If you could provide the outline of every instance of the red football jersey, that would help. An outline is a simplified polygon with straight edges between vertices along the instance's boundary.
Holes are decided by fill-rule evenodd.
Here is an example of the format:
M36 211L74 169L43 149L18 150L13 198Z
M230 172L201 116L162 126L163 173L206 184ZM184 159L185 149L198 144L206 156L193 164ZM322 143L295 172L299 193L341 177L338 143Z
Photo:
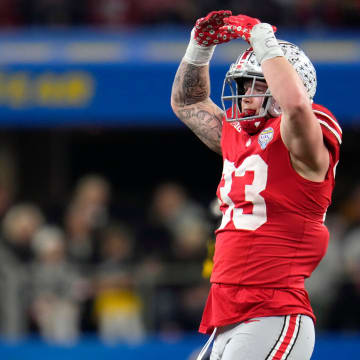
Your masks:
M329 170L324 181L314 182L303 178L292 167L289 153L281 138L280 131L281 117L269 119L266 123L264 129L252 136L241 130L239 123L223 121L222 141L222 150L224 162L223 173L218 189L217 194L221 202L222 222L216 233L216 241L213 272L211 278L212 285L200 328L200 332L210 332L213 327L225 325L255 317L294 314L299 313L309 315L315 320L304 284L305 278L309 277L326 252L329 235L324 223L325 214L331 202L331 196L335 182L335 172L339 157L339 150L342 138L341 129L335 118L325 107L313 104L313 110L321 125L325 142L329 150L330 158Z

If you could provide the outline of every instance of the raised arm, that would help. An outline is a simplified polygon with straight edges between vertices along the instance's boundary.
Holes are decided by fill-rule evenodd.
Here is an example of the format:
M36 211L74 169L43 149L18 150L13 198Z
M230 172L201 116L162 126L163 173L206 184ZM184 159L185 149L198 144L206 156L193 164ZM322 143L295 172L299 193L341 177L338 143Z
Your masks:
M204 143L211 149L220 154L221 150L220 142L222 129L222 122L223 112L210 98L209 63L216 45L222 43L226 42L237 37L228 34L219 30L224 24L223 19L231 15L230 11L219 10L211 12L205 17L198 20L197 21L191 35L190 41L184 57L180 64L176 74L172 89L171 98L171 105L174 112L182 122L186 124L200 139Z
M309 180L318 181L323 181L329 166L329 153L324 143L321 127L312 110L311 101L302 80L295 69L285 57L274 35L271 25L259 23L253 27L250 40L258 60L262 67L263 73L272 95L280 106L282 111L282 116L280 128L283 141L289 151L292 164L295 170L301 175Z
M282 110L282 118L280 127L282 139L289 151L293 167L303 176L309 180L320 181L324 180L327 171L329 166L329 153L324 143L322 131L319 122L313 113L311 103L304 86L301 80L293 67L284 57L278 57L263 61L262 67L265 78L272 94L279 104Z
M273 97L281 108L282 114L280 129L283 142L288 149L293 167L298 173L309 180L318 181L324 180L329 166L329 153L324 143L323 136L320 125L312 110L311 101L303 82L298 73L284 54L274 35L274 29L271 25L262 23L257 19L242 15L226 18L226 28L230 31L240 32L244 40L249 42L253 48L258 62L261 66L267 84Z

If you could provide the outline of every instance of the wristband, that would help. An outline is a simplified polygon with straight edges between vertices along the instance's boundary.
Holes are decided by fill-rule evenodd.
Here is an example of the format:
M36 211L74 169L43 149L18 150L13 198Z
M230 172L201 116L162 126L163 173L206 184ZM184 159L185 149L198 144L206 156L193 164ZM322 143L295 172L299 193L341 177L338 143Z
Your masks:
M250 43L254 50L257 61L261 65L263 61L279 56L283 57L284 55L283 51L278 43L271 25L266 23L259 23L254 26L251 31Z
M185 54L183 58L186 62L196 66L199 66L208 65L213 55L216 45L207 46L207 47L199 45L194 38L195 29L193 29L191 33L191 37L187 48Z

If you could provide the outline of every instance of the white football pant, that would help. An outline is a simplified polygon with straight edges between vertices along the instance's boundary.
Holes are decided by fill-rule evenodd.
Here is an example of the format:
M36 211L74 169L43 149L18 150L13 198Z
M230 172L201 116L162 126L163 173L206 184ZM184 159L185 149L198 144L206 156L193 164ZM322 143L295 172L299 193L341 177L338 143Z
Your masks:
M212 350L210 360L310 360L314 348L315 338L314 323L310 317L303 315L288 315L286 316L278 316L254 318L250 320L216 329L216 334ZM204 348L201 355L199 355L198 360L204 357L206 351ZM207 346L211 345L207 342Z

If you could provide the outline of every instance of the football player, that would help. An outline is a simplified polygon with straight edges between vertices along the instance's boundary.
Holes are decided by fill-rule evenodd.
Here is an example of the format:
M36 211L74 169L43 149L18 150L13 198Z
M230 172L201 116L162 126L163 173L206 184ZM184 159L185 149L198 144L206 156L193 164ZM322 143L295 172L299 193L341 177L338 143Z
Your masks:
M212 335L198 358L202 357L214 337L211 360L240 360L279 359L310 360L314 345L314 327L315 319L303 281L310 276L326 252L329 236L324 220L335 182L335 172L339 159L339 149L342 137L341 129L332 113L324 107L313 103L316 87L316 73L311 61L299 47L286 41L277 40L274 34L277 28L245 15L232 16L230 11L213 11L196 22L185 55L180 64L173 85L171 101L174 112L208 147L223 156L223 172L217 193L221 203L222 221L216 232L214 266L210 280L212 284L199 330ZM226 74L222 97L223 110L210 99L209 63L216 45L239 38L247 42L252 46L241 54Z

